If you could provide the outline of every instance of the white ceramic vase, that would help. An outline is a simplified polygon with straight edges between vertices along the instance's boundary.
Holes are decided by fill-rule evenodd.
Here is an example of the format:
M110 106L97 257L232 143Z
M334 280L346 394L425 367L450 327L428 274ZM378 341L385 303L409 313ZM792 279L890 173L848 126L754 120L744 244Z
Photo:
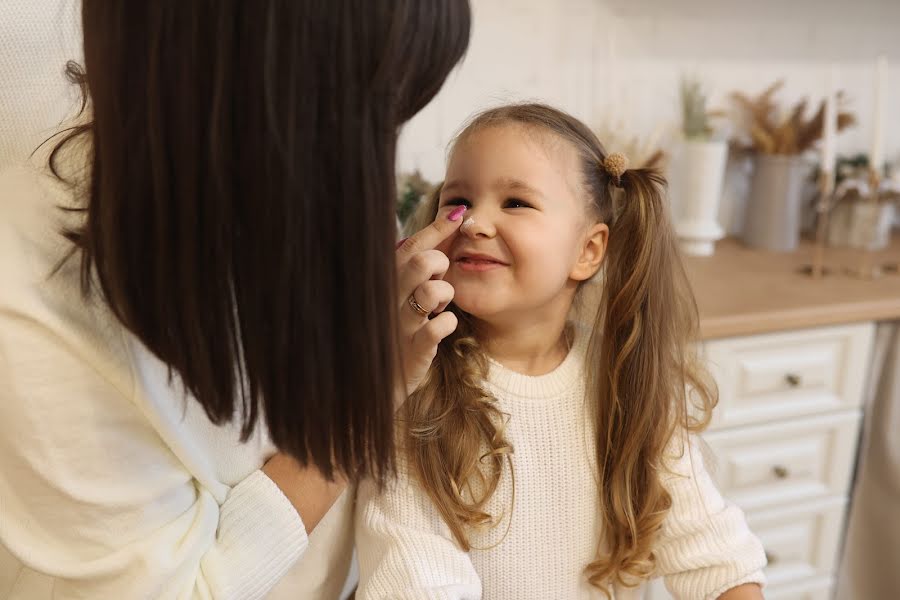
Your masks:
M724 231L718 221L718 215L728 151L726 141L715 141L685 140L673 157L670 186L676 231L682 251L687 255L708 256L713 254L716 241L723 237Z

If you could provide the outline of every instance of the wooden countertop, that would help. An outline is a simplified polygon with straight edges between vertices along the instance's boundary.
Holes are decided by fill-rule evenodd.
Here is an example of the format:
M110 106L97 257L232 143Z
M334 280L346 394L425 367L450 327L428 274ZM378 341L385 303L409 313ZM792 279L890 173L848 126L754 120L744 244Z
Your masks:
M805 240L796 252L783 254L749 249L734 239L724 239L716 244L715 255L710 257L686 257L685 262L699 307L701 335L707 339L868 320L900 319L900 275L895 271L874 279L859 279L845 272L846 268L856 268L860 263L860 251L832 247L826 251L825 264L833 272L819 281L797 272L799 268L812 262L813 244ZM895 236L889 249L871 254L872 264L899 263L900 259L900 236Z

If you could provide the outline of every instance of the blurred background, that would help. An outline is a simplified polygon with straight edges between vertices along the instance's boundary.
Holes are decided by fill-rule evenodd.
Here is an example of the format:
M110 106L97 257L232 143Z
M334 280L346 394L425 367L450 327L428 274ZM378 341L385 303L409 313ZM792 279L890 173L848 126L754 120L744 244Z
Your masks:
M474 33L466 60L435 101L406 128L401 151L401 166L405 169L419 167L427 177L438 178L442 174L445 143L473 111L504 101L538 98L559 106L594 125L625 116L629 135L650 136L660 126L678 127L680 118L679 83L683 76L697 77L708 91L710 108L725 108L732 91L759 92L778 79L786 81L780 97L786 106L806 96L818 100L825 95L828 70L836 66L838 88L846 90L853 107L868 113L873 103L873 79L878 55L888 57L889 95L900 101L900 42L896 33L900 18L900 4L891 0L840 2L833 0L759 0L752 2L732 0L473 0ZM869 149L873 122L862 117L858 125L840 136L838 151L848 153ZM900 149L900 119L892 119L885 127L887 154L895 160Z

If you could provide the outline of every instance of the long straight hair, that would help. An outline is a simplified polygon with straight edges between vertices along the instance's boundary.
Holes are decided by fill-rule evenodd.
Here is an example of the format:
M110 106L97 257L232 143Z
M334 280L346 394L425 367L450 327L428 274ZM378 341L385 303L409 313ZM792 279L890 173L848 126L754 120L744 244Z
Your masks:
M70 63L69 76L84 87L88 123L69 131L51 152L50 167L60 177L60 151L78 138L87 141L89 166L81 227L67 232L80 256L85 293L95 275L103 297L117 318L165 363L217 424L240 418L245 440L262 417L277 448L325 472L382 477L393 465L393 393L398 374L394 259L395 153L399 127L429 102L467 50L471 16L467 0L156 0L149 2L83 0L84 69Z
M592 131L572 116L542 104L520 104L491 109L475 117L463 130L457 141L488 127L516 125L559 138L574 147L580 156L580 183L589 200L584 218L610 225L608 250L602 268L602 296L594 316L586 360L587 396L595 412L598 477L598 507L604 539L596 560L584 566L588 581L608 594L612 583L631 585L652 575L655 565L653 546L672 499L661 482L679 430L700 431L707 425L717 398L717 390L697 357L698 315L664 202L664 178L652 169L630 169L616 183L602 166L607 153ZM426 381L404 406L406 452L413 472L432 499L462 549L470 549L469 533L500 522L486 508L513 450L504 434L504 417L482 384L489 368L473 318L451 305L459 317L459 328L442 342ZM439 189L416 217L417 226L435 217Z

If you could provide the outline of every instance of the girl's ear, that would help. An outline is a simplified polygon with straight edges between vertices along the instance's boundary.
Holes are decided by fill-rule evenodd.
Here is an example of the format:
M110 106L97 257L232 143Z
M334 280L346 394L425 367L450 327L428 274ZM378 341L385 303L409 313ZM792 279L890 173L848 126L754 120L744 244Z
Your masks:
M609 227L604 223L597 223L589 229L584 240L580 254L570 274L570 278L577 281L586 281L596 274L600 267L606 252L609 233Z

